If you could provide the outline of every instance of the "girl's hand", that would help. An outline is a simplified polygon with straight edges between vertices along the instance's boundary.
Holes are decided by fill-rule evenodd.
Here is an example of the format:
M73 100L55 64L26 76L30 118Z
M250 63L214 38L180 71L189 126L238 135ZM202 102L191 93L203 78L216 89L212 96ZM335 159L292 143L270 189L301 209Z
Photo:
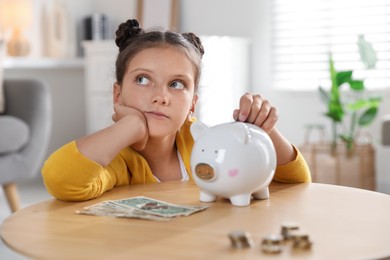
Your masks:
M268 133L271 133L278 119L278 112L276 107L272 106L270 102L262 97L261 95L254 95L247 93L242 96L240 100L239 109L235 109L233 113L233 118L237 121L246 122L254 124L260 127Z
M129 123L128 127L137 128L137 132L136 139L137 141L132 144L131 143L131 147L137 151L142 151L145 147L149 136L147 122L146 118L142 112L134 108L118 104L114 104L114 113L112 116L113 121L116 123L120 121L123 122L128 121Z

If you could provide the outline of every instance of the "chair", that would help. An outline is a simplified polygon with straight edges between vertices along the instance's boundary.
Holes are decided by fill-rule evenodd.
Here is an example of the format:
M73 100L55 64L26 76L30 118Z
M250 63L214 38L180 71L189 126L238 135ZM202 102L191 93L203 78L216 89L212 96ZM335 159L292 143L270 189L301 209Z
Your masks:
M4 84L5 112L0 115L0 183L3 187L7 201L12 212L14 212L20 208L19 196L17 191L16 182L20 180L31 178L39 174L39 170L43 163L47 151L52 125L52 112L51 95L48 86L41 81L29 79L19 80L9 80L5 79Z

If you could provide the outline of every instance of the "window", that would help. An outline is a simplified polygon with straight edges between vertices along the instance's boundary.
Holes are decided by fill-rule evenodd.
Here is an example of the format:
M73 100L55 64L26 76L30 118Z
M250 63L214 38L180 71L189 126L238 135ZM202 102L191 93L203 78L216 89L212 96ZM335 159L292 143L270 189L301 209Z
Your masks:
M250 47L250 41L245 38L222 36L201 36L202 43L206 51L202 59L202 74L199 87L199 97L197 107L195 111L195 115L199 120L209 126L233 121L233 110L238 107L241 95L246 92L249 85Z
M390 88L390 0L272 0L272 34L273 79L274 87L286 89L301 89L310 90L317 89L319 85L330 86L328 66L328 58L330 52L333 56L336 70L354 70L354 79L364 79L367 89ZM374 69L366 69L360 59L359 51L357 43L359 36L363 36L365 40L372 44L377 56L377 62Z

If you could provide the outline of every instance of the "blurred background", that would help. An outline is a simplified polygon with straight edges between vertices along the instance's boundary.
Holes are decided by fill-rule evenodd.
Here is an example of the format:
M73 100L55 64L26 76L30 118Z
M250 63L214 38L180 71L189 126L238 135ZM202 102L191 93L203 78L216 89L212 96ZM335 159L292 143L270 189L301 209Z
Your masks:
M117 53L113 40L116 29L120 23L130 18L138 18L145 29L171 29L181 32L193 32L200 36L205 46L199 104L196 113L199 119L210 125L231 121L232 110L238 105L238 98L245 92L261 93L279 109L280 118L277 127L292 143L304 151L317 177L317 181L370 189L390 194L390 146L382 141L385 135L383 125L386 117L390 112L390 0L297 0L292 2L285 0L196 0L82 0L0 0L0 75L5 79L35 78L46 82L50 87L53 105L53 123L47 156L65 143L97 130L111 123L111 92L114 79L114 63ZM314 149L319 143L328 147L333 137L333 120L329 113L332 81L329 59L331 54L335 71L352 71L353 75L338 86L346 119L337 124L339 135L349 132L354 100L380 99L366 116L373 118L368 124L357 125L354 137L355 150L352 157L345 153L337 160L329 150ZM24 181L19 184L21 203L25 206L50 197L45 191L39 172L34 179ZM338 161L347 162L338 174L349 174L349 176L322 178L318 175L334 171ZM364 89L356 91L350 86L355 79L364 81ZM10 214L7 204L1 200L1 214L3 219ZM363 186L364 179L373 179L373 185ZM364 148L370 147L368 154L358 152L360 146ZM337 137L339 147L344 145L342 138ZM365 172L361 172L363 158L369 158L363 165ZM343 177L355 180L339 182Z

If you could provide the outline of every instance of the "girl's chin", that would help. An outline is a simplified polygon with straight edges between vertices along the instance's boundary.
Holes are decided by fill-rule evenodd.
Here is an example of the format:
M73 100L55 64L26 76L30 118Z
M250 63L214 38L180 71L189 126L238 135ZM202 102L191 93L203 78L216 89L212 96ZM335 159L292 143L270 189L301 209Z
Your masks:
M148 125L149 134L149 138L156 138L156 139L160 138L164 138L170 135L176 135L176 134L178 130L172 129L173 128L168 129L161 126L158 126Z

